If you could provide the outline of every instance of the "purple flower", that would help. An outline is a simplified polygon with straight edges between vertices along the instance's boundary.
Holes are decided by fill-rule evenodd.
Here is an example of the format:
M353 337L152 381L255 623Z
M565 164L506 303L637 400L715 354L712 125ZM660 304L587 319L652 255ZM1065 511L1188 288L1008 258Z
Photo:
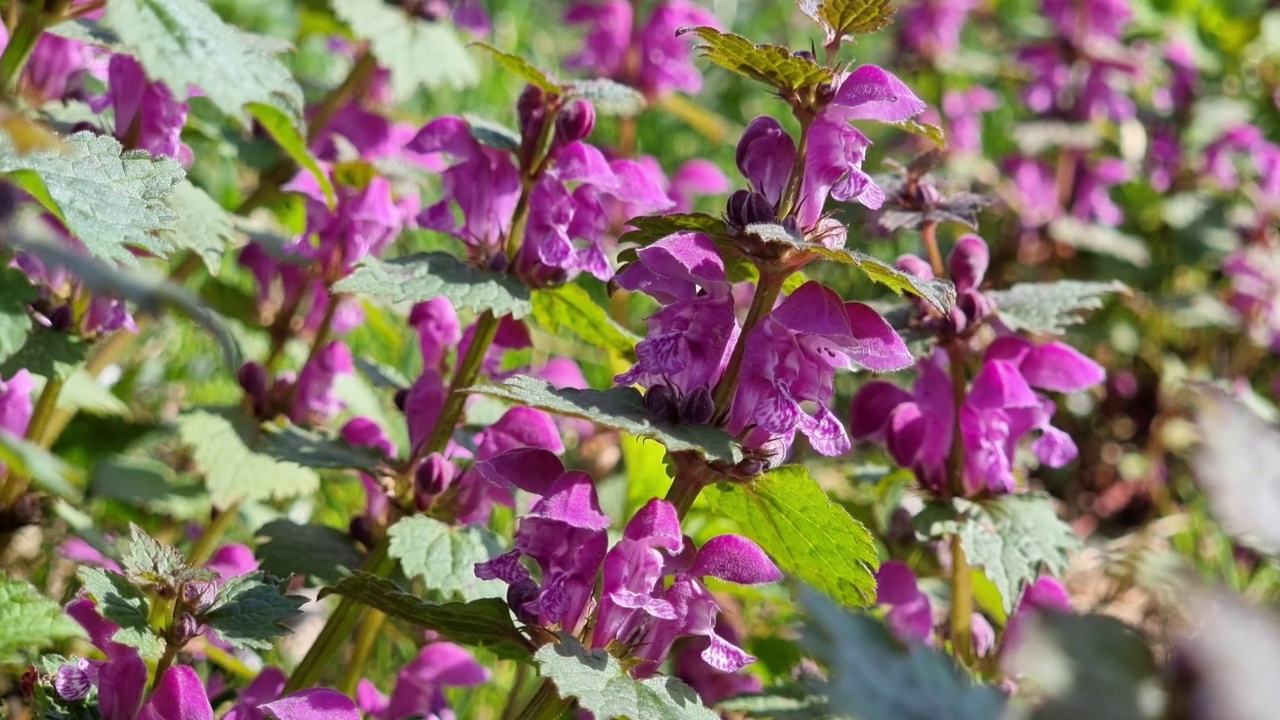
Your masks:
M228 711L222 720L348 720L360 720L360 712L355 703L342 692L326 688L315 688L298 691L282 698L281 694L288 678L278 667L268 666L263 669L253 681L240 691L236 704Z
M989 262L989 250L984 240L977 235L967 234L959 237L948 258L949 274L955 286L957 298L945 323L945 334L967 336L995 312L995 304L980 290ZM904 271L925 279L933 279L933 271L929 264L918 256L904 255L897 260L897 266ZM925 302L918 298L911 298L920 310L926 327L932 327L933 312Z
M1097 39L1117 40L1122 37L1130 19L1132 12L1127 0L1042 0L1041 11L1055 27L1057 34L1073 39L1077 44L1083 45Z
M85 43L48 32L40 34L22 70L19 83L21 92L35 105L54 100L81 98L84 90L83 79L94 64L96 52L93 47ZM0 25L0 47L8 46L9 30Z
M982 151L982 123L983 113L999 107L999 96L983 86L974 86L962 91L952 90L944 93L941 107L942 112L949 122L948 151L959 154L976 154Z
M461 339L461 330L457 314L448 298L442 296L415 304L409 316L409 323L418 333L422 358L425 367L441 367L447 353L452 349L457 347Z
M754 449L766 447L777 451L778 462L790 447L797 429L807 437L815 450L826 455L840 455L852 446L844 428L827 406L833 393L832 380L836 369L858 365L877 372L901 369L911 364L911 356L902 340L871 307L857 302L843 303L833 291L812 280L800 287L759 323L748 338L738 387L729 411L728 431L743 436L746 445ZM815 405L811 415L800 405L806 402Z
M516 449L533 448L559 454L565 450L554 418L539 409L518 406L508 409L499 420L475 436L475 461L479 463ZM493 503L513 506L513 499L508 489L486 481L474 465L457 480L456 517L461 523L487 522Z
M720 606L703 581L708 576L739 584L759 584L781 580L781 572L754 542L740 535L726 534L712 537L698 550L686 536L681 553L671 558L666 571L675 575L667 589L655 587L655 594L673 609L675 617L648 616L648 628L633 650L634 656L644 661L632 668L632 675L643 677L652 674L665 659L676 640L682 637L705 638L708 644L700 656L711 667L724 673L735 673L756 659L716 632Z
M514 610L547 627L556 626L575 633L586 618L600 564L605 556L609 518L600 510L592 477L580 471L566 471L552 452L543 449L527 448L511 451L477 463L476 468L485 479L506 490L517 488L541 497L520 520L512 551L475 566L476 577L485 580L498 579L515 588L533 583L529 599L520 598ZM523 554L532 558L541 569L541 582L536 584L518 560Z
M604 647L611 641L636 642L653 619L676 619L675 609L669 602L655 595L655 590L660 588L666 563L683 548L683 536L676 510L671 503L655 498L646 503L629 521L621 538L608 553L604 562L603 587L592 639L593 647Z
M19 369L7 380L0 378L0 430L20 438L25 434L33 412L32 392L36 389L33 377L26 369Z
M336 394L334 384L338 375L348 375L354 373L354 366L350 351L342 341L331 341L325 345L306 363L298 376L293 405L289 412L290 417L295 423L322 424L331 419L342 409L343 404Z
M1023 627L1030 617L1041 612L1071 612L1072 608L1069 595L1063 585L1057 580L1048 576L1042 576L1025 588L1014 613L1010 617L1006 626L1002 643L1002 654L1007 654L1009 649L1015 647L1021 638Z
M681 397L701 388L711 389L725 367L739 332L731 289L725 275L723 263L710 237L695 233L677 233L639 250L636 259L614 278L620 287L645 293L665 306L649 317L646 337L636 345L637 362L631 369L614 378L619 384L664 385L671 387Z
M961 31L973 9L978 5L977 0L917 0L899 11L898 27L900 46L927 58L936 59L954 52L959 46Z
M915 574L908 565L899 561L890 560L883 563L876 574L877 604L888 607L886 621L898 637L905 642L921 641L933 645L933 624L931 604L927 595L919 590Z
M520 173L508 154L482 146L472 136L466 121L459 117L449 116L439 118L425 125L407 146L409 150L419 153L441 153L455 158L457 162L441 173L442 199L423 210L416 220L423 227L451 234L469 245L485 250L485 257L501 248L511 230L511 221L521 190ZM459 226L454 217L455 204L462 213L463 223Z
M114 112L116 137L128 148L145 150L155 155L163 155L176 158L186 167L194 160L191 148L182 142L180 136L187 119L188 107L186 103L178 101L164 82L149 82L141 66L133 57L123 54L112 55L108 68L108 91L89 103L97 113L111 106Z
M1154 105L1165 112L1185 112L1194 100L1199 80L1199 70L1191 47L1183 41L1174 40L1166 43L1164 57L1168 73L1168 84L1157 88L1153 92L1152 100Z
M677 37L676 31L684 26L701 25L720 27L716 16L688 0L663 0L655 4L647 22L638 29L634 27L633 6L626 0L606 0L600 3L578 2L570 6L565 18L569 23L588 25L583 48L565 61L567 67L610 78L637 88L650 99L656 99L675 91L693 94L701 89L701 75L691 61L692 47L688 38Z
M1152 188L1160 192L1167 192L1183 169L1182 146L1176 133L1167 129L1157 128L1152 130L1150 144L1146 160L1146 164Z
M394 689L389 699L380 693L369 680L362 678L356 692L360 711L379 720L407 720L412 717L427 720L451 720L455 717L443 693L444 687L468 687L481 684L489 680L489 671L478 663L470 652L461 646L447 642L432 642L424 646L417 656L398 672Z
M309 171L301 171L283 188L305 195L307 211L307 226L304 235L293 243L297 253L318 262L324 279L332 281L347 275L365 257L380 254L407 226L418 210L417 195L408 194L397 198L388 179L374 175L364 186L356 187L336 182L337 206L331 210L327 205L317 179ZM316 239L316 245L306 244L305 239L311 237Z
M1013 203L1018 212L1023 227L1030 229L1041 228L1061 216L1063 212L1054 170L1046 162L1021 156L1016 156L1004 161L1005 171L1012 181Z
M1257 345L1274 349L1280 348L1280 254L1266 246L1251 246L1232 253L1223 261L1222 270L1230 280L1229 304L1241 314L1250 339Z

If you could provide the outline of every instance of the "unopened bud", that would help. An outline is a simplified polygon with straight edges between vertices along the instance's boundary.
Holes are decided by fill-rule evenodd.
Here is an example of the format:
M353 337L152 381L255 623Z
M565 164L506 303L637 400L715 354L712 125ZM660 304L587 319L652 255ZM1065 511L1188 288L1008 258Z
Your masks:
M812 51L804 50L799 50L792 53L793 56L799 58L816 61L816 56Z
M700 387L682 398L679 405L679 418L681 423L690 424L709 424L715 415L715 404L709 389L705 387Z
M70 305L64 304L53 309L48 315L49 324L51 329L58 331L67 331L71 329L74 323L74 313Z
M738 477L747 479L753 478L763 472L768 466L768 460L757 457L748 457L739 462L733 469L732 474Z
M448 488L453 478L453 466L439 453L430 453L416 469L414 488L415 504L420 511L425 511L431 504L435 497Z
M727 200L725 214L727 223L732 227L740 230L748 224L747 219L749 199L752 191L740 189L731 194Z
M366 515L359 515L352 518L349 524L348 532L351 537L367 547L373 547L377 544L374 537L372 521Z
M488 259L487 266L490 271L498 273L505 273L509 265L509 261L506 253L502 251L498 251Z
M577 99L567 104L561 111L556 119L556 137L558 141L566 144L582 140L589 136L594 128L596 120L596 114L594 108L590 102L584 99Z
M192 614L187 612L182 612L178 617L171 629L171 638L176 645L183 645L199 634L200 624Z
M917 196L917 201L921 207L926 209L936 207L941 200L941 193L935 186L929 183L920 182L917 186L916 190Z
M538 597L539 591L537 584L531 578L509 586L507 593L507 604L520 622L527 624L534 625L538 623L538 618L524 606Z
M197 613L204 613L213 603L217 594L217 584L211 581L197 580L192 580L183 584L181 591L183 604Z
M62 699L68 701L74 701L82 699L87 696L92 684L89 662L82 658L78 658L59 666L53 679L53 686L58 696Z
M818 85L816 91L815 96L818 103L823 106L829 104L834 98L837 92L837 87L834 83L828 82L823 82Z
M0 221L6 220L13 215L16 210L19 199L18 191L13 184L6 182L0 181Z
M268 378L266 369L259 363L251 361L243 364L238 373L238 382L247 395L251 397L255 402L265 399L268 388Z
M400 388L395 393L393 397L393 401L396 408L403 413L405 410L408 392L408 389L404 388Z
M669 386L663 385L656 385L649 388L644 397L645 406L654 417L663 420L674 422L678 420L679 409L675 394Z
M546 113L545 109L546 93L541 87L528 83L516 102L520 133L525 142L533 142L541 133Z

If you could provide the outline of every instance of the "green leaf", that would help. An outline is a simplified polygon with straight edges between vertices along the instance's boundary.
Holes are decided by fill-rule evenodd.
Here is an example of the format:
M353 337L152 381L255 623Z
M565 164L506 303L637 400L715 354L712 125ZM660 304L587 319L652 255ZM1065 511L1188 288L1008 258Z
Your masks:
M116 139L83 131L65 138L58 147L19 155L8 135L0 134L0 173L38 199L45 208L63 220L69 231L84 243L86 249L95 256L134 266L138 261L125 245L138 246L163 257L173 250L169 243L155 233L175 221L177 215L162 201L185 176L183 168L172 158L154 157L143 151L124 149Z
M526 376L515 376L498 385L475 386L465 391L492 396L557 414L587 419L599 425L661 442L670 452L693 451L703 454L708 460L736 463L742 459L742 448L723 430L706 425L677 425L652 418L639 391L631 387L616 387L606 390L556 389L547 381Z
M834 80L834 76L830 70L817 64L814 60L796 55L784 47L773 45L755 45L740 35L725 33L708 26L681 28L677 34L692 32L706 43L698 47L705 57L715 64L749 78L774 87L785 93L792 93L798 90Z
M303 428L283 421L266 423L262 427L262 451L278 460L312 468L353 469L370 472L384 464L386 459L376 449L352 445L340 437L330 437L317 430Z
M1082 321L1080 313L1102 308L1104 295L1128 292L1127 286L1117 281L1097 282L1070 280L1061 280L1050 283L1021 283L1004 290L989 291L985 294L994 301L1002 321L1010 330L1050 334L1063 334L1068 326Z
M92 414L106 416L122 416L128 414L128 406L85 370L81 368L74 371L68 376L56 402L56 408L77 411L84 411ZM43 390L43 382L39 385Z
M736 521L739 531L759 544L778 564L780 568L829 594L845 605L864 606L873 602L875 594L874 568L879 564L877 550L867 529L838 504L832 502L802 465L787 465L771 470L744 483L721 483L708 487L704 492L715 513Z
M128 576L135 580L174 586L182 577L189 566L184 556L174 547L161 544L135 524L130 523L131 537L126 550L122 557L122 566Z
M97 609L106 619L120 626L120 630L113 635L112 640L135 647L145 657L153 659L159 657L164 647L163 641L152 631L148 622L149 606L146 596L122 574L97 568L81 567L76 573L87 594L95 601Z
M530 291L514 277L476 268L453 256L442 252L429 252L388 260L367 258L348 276L333 285L332 291L360 294L389 305L414 303L441 296L447 297L457 309L490 310L497 316L509 314L518 319L531 312Z
M279 500L313 493L319 488L319 480L314 471L291 462L279 461L263 453L263 438L256 421L238 407L215 407L188 411L179 416L176 422L179 435L183 443L191 447L194 464L204 472L211 499L216 506L224 508L242 500Z
M255 555L261 562L261 570L279 576L300 575L322 584L335 584L361 565L363 557L348 534L331 527L313 524L301 525L284 519L272 521L261 527L254 535L268 539L256 548Z
M39 445L5 432L0 432L0 461L7 466L9 473L19 473L29 478L38 487L56 496L77 502L80 498L78 487L83 481L83 473Z
M307 145L306 137L301 123L288 112L281 109L278 105L255 102L246 106L249 113L291 159L314 176L330 207L335 204L335 191L328 173L323 170Z
M536 66L519 56L505 52L487 43L477 41L467 45L484 51L491 56L496 63L508 72L546 91L557 93L562 92L562 86L550 73Z
M36 300L39 294L24 273L15 268L4 268L0 273L0 362L6 360L22 347L32 331L32 322L25 305Z
M584 288L574 283L569 283L553 288L542 288L533 290L532 315L534 323L555 335L567 330L590 346L604 349L616 357L626 359L634 358L634 346L641 339L614 322L601 305L593 300Z
M1069 554L1080 547L1079 539L1058 516L1051 498L1043 493L1024 493L1003 496L981 504L963 499L955 499L949 503L938 501L929 503L913 520L917 531L930 538L938 538L958 533L969 564L980 567L1000 592L1006 613L1011 612L1023 589L1045 569L1052 574L1061 574L1066 568Z
M141 506L154 514L171 516L181 520L207 519L210 503L207 493L199 484L179 484L176 473L165 463L149 458L111 456L103 459L94 466L89 482L89 494L94 497L110 498Z
M234 369L240 367L240 351L235 336L231 333L223 319L207 307L199 298L186 288L168 281L162 274L144 270L116 267L77 251L66 244L51 238L31 236L9 238L10 243L39 258L46 267L61 267L79 279L84 286L94 291L106 293L136 304L137 311L158 314L165 309L175 310L207 329L220 344L226 364Z
M598 114L605 116L631 117L646 109L646 100L642 94L629 86L604 78L577 80L569 83L566 88L567 97L579 97L590 101Z
M939 651L920 643L904 647L881 621L865 615L851 613L810 588L801 588L801 597L809 618L804 635L807 647L825 663L829 671L826 689L831 710L863 720L995 720L1001 716L1003 701L1001 693L993 687L972 684L953 660Z
M873 32L882 29L892 22L895 11L889 0L797 0L797 4L804 13L823 26L827 33L828 42L834 39Z
M659 675L639 680L632 679L620 662L603 649L588 650L574 637L566 633L558 633L560 641L542 646L534 656L542 676L553 681L561 697L576 698L579 706L600 718L629 718L633 720L716 720L720 716L703 705L695 692L677 678Z
M522 661L529 659L534 649L512 622L510 612L504 600L489 598L463 603L431 604L405 592L391 580L362 572L358 572L321 592L321 598L330 593L344 596L418 627L433 630L458 643L486 648L501 658Z
M475 575L474 564L489 560L504 552L498 537L486 527L478 525L453 526L422 515L405 518L388 529L390 555L399 560L405 573L411 577L421 577L428 591L443 601L456 600L468 601L491 597L505 597L506 588L501 583L481 581Z
M470 133L474 139L484 145L501 151L514 153L518 150L522 141L519 133L495 121L469 114L464 114Z
M390 84L394 98L399 102L410 99L419 88L436 88L444 86L461 89L474 84L480 79L479 72L454 28L443 22L430 22L408 15L390 4L365 0L332 0L331 4L337 16L349 25L356 36L369 41L371 49L382 65L390 70Z
M103 24L117 34L123 44L130 47L150 78L164 81L176 94L185 95L190 87L197 88L224 113L247 126L250 122L245 106L254 103L286 108L294 126L302 127L303 94L300 87L284 64L272 54L283 49L279 41L245 32L222 21L210 7L199 0L115 0L109 3L103 16Z
M173 194L166 199L166 204L177 216L177 221L160 232L173 246L190 250L199 255L210 275L216 275L221 267L222 257L237 237L230 214L201 189L185 180L175 186Z
M807 688L794 683L770 687L758 693L740 694L716 703L715 708L722 713L728 713L732 716L759 717L774 720L836 720L836 716L831 713L827 698L823 695L816 694Z
M1141 634L1114 617L1095 615L1080 616L1055 613L1038 613L1021 626L1017 642L1004 660L1020 680L1037 689L1039 702L1029 716L1035 720L1074 720L1085 717L1095 720L1152 720L1164 716L1159 699L1159 688L1162 680L1151 651Z
M65 332L56 331L40 325L33 328L20 348L0 365L0 375L11 377L14 372L23 368L36 375L66 379L84 362L89 348L88 344L78 337Z
M46 647L67 639L83 637L85 633L71 617L65 614L59 604L43 596L34 586L22 579L9 576L0 570L0 661L12 661L21 652Z
M1049 236L1054 240L1077 248L1113 257L1127 262L1137 267L1147 267L1152 260L1144 239L1127 234L1112 226L1095 223L1086 223L1072 216L1065 216L1052 221L1047 228Z
M634 243L645 246L678 232L700 232L713 237L726 236L726 225L723 219L704 213L673 213L665 215L638 216L628 220L627 225L634 227L620 237L620 243Z
M288 583L282 583L264 572L257 571L230 578L222 585L214 602L203 618L224 640L241 649L272 649L270 640L292 632L282 623L302 613L300 609L309 599L301 596L283 595Z

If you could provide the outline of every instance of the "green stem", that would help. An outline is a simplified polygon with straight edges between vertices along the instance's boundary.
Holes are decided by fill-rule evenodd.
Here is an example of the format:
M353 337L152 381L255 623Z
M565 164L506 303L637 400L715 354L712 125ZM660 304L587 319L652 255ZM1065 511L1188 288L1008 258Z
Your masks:
M346 666L338 686L340 691L349 695L353 695L361 678L363 678L365 669L387 618L385 614L379 611L370 609L366 612L353 646L352 654Z
M933 271L936 277L943 277L947 274L936 236L937 221L928 221L921 228L921 232L930 260Z
M281 695L285 695L314 685L349 637L360 616L363 606L347 597L343 597L334 612L329 618L317 639L301 662L291 675ZM383 541L366 560L362 570L382 577L394 570L396 560L389 555L389 542Z
M709 484L708 467L701 458L694 457L690 458L687 453L673 455L675 466L675 476L664 498L675 506L679 518L683 520L693 505L701 491Z
M716 386L713 397L718 414L727 412L736 389L748 338L759 321L772 310L782 290L785 276L773 274L762 269L748 314L725 370Z
M951 630L953 654L962 664L969 664L972 659L972 638L971 619L973 611L973 596L971 572L958 533L950 536L951 564Z
M206 524L189 553L188 560L192 566L199 566L208 561L225 533L237 516L240 507L239 502L234 502L215 516Z
M517 716L515 720L558 720L570 710L573 703L572 699L561 698L551 680L545 678L529 701Z
M55 411L57 401L64 384L63 380L55 376L48 379L36 403L26 434L28 440L38 440L42 436ZM17 472L11 468L0 487L0 508L7 508L17 502L27 490L29 478L26 473Z
M473 385L477 378L484 359L496 335L500 321L491 311L485 311L477 319L473 336L467 352L456 369L438 419L428 440L420 447L415 449L409 467L413 466L416 461L434 452L443 452L461 417L466 395L462 390Z
M181 649L179 645L171 642L167 642L164 652L157 664L150 688L153 692L160 682L164 673L173 663Z
M23 15L0 56L0 87L6 92L12 91L16 84L20 72L44 29L45 19L43 12L30 7Z
M803 182L806 160L808 136L813 118L796 110L796 117L800 122L801 128L800 137L796 149L796 154L792 169L782 195L777 215L779 219L786 218L795 210L800 199Z

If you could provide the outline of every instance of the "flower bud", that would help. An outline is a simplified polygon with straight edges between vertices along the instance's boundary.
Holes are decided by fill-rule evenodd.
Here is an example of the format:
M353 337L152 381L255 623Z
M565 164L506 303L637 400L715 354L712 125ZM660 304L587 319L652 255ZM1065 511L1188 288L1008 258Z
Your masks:
M656 385L649 388L644 397L645 406L653 416L658 419L674 422L678 420L678 405L674 391L667 385Z
M446 490L450 485L453 478L453 465L439 453L431 453L424 459L415 472L414 492L415 504L420 511L425 511L431 504L435 497Z
M709 424L714 417L715 413L715 404L709 389L704 386L698 388L681 399L678 411L680 422L687 424Z
M198 614L205 612L213 603L217 594L217 584L211 581L192 580L182 584L181 595L183 604Z
M238 380L240 385L245 392L254 402L255 406L266 398L268 387L268 378L266 369L257 362L250 361L243 364L238 373Z
M517 101L517 110L520 133L523 139L528 143L534 142L540 135L545 119L545 110L546 92L540 87L529 83L522 92Z
M82 699L87 696L92 685L91 667L87 660L82 658L77 658L59 666L53 680L54 689L60 698L67 701L74 701Z
M929 263L918 256L909 254L905 254L897 259L895 266L900 270L925 280L930 280L934 278L934 274L932 268Z
M536 599L539 593L538 585L531 579L527 579L520 582L510 585L507 592L507 604L520 622L531 625L538 624L538 617L525 608L526 604Z
M596 114L594 108L590 102L584 99L577 99L567 104L561 111L556 119L556 141L566 144L585 139L590 135L594 128L596 120Z
M393 403L398 410L403 413L405 410L408 393L408 388L399 388L395 393L393 397Z
M171 638L174 643L179 646L184 645L199 634L200 624L192 614L187 612L183 612L178 617L171 629Z
M768 461L762 458L756 457L747 457L738 463L732 470L732 474L737 477L747 479L753 478L763 472L768 466Z
M821 106L825 106L831 103L836 95L838 88L834 83L828 82L824 82L817 85L815 96L817 103Z
M55 308L49 313L48 318L50 324L50 328L56 331L67 331L71 329L74 323L74 313L70 305L64 304Z
M806 50L799 50L792 53L793 56L798 58L816 61L816 56L812 51Z
M505 273L509 265L509 259L504 251L499 251L490 257L486 265L490 271L500 273Z
M371 521L366 515L357 515L351 519L348 529L349 535L354 539L367 547L373 548L376 544L376 540L373 533L373 526Z
M19 199L18 191L13 184L6 182L0 181L0 221L4 221L11 217L16 210Z
M929 183L919 182L916 188L916 201L921 208L925 209L937 207L941 200L941 193L935 186Z

